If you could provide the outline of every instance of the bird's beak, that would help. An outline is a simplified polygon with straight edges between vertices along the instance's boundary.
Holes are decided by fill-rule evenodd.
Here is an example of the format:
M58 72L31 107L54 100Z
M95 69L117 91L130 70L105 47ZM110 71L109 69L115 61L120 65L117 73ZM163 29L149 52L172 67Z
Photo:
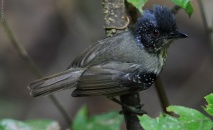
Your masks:
M171 39L176 39L183 38L187 38L188 36L188 35L177 30L176 31L170 34L168 38Z

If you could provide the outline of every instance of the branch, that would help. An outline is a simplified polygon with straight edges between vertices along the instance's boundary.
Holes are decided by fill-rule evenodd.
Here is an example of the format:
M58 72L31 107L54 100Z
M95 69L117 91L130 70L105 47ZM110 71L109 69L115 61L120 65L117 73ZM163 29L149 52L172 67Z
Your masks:
M172 114L165 109L170 105L169 102L165 89L165 87L164 87L162 82L160 78L161 77L158 77L155 82L155 87L157 91L158 96L160 100L161 106L163 110L163 112L171 115Z
M128 112L128 110L127 110L123 107L124 114L127 130L143 130L142 126L140 125L139 120L136 114L132 113L133 112ZM133 93L127 94L120 96L121 102L127 105L128 106L134 107L136 110L136 108L142 111L142 109L140 106L139 108L137 107L141 105L140 102L140 97L138 91L137 93Z
M17 40L15 38L13 33L6 22L6 21L2 22L1 22L4 29L10 41L20 56L24 61L28 67L32 72L36 78L41 78L43 77L42 74L34 62L28 54L27 52L21 44L17 42ZM59 101L54 95L51 95L49 96L51 100L60 112L68 124L69 125L71 125L69 124L73 122L72 121L68 115L68 114L63 107Z
M118 0L114 1L110 0L103 0L103 7L104 21L104 25L107 36L112 36L114 34L124 31L125 27L124 29L116 29L119 28L123 28L121 27L125 26L126 21L126 17L125 8L124 0Z
M207 19L205 13L204 6L202 2L202 0L198 0L198 4L201 12L201 15L203 22L204 27L206 31L206 34L208 34L208 26Z
M211 51L213 51L213 37L211 37L211 33L213 33L212 29L213 30L212 28L213 28L213 27L210 27L208 25L206 16L204 8L203 1L202 0L198 0L198 4L201 12L201 16L203 21L204 29L205 27L205 32L208 38L208 41L211 47Z
M126 24L125 23L127 22L125 18L127 15L125 11L125 0L103 0L103 11L104 15L105 29L107 36L111 36L114 34L124 31L124 28L122 29L119 28L125 27ZM142 128L139 122L137 115L130 113L132 112L127 112L127 109L126 111L124 107L123 110L124 111L125 111L124 115L126 124L127 130L142 130ZM128 94L121 96L120 97L122 103L128 105L126 106L130 106L135 107L140 105L140 100L139 93L130 93L132 94Z
M171 9L171 11L173 14L177 14L177 12L182 8L180 6L176 5Z

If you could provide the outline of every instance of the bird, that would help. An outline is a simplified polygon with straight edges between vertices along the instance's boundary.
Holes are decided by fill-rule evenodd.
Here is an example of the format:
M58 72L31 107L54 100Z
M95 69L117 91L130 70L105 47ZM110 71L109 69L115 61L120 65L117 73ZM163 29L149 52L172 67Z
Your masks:
M111 37L107 37L98 41L87 48L85 51L75 58L67 70L54 75L33 81L29 84L30 94L34 97L43 96L51 94L58 91L72 88L76 89L71 93L72 97L99 96L113 97L131 93L143 91L149 88L153 84L165 65L167 57L167 51L173 40L189 37L186 34L178 30L174 14L165 6L156 5L151 9L146 9L138 19L133 30L124 31Z

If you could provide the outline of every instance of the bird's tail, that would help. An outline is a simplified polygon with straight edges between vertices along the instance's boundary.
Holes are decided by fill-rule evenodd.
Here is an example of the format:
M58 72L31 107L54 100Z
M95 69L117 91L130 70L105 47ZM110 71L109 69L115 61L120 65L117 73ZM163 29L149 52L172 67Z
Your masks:
M69 89L70 88L75 87L76 84L78 79L84 71L84 69L82 68L72 68L60 73L44 78L37 80L29 84L28 88L32 91L31 92L30 94L34 97L47 95L55 92L61 90Z

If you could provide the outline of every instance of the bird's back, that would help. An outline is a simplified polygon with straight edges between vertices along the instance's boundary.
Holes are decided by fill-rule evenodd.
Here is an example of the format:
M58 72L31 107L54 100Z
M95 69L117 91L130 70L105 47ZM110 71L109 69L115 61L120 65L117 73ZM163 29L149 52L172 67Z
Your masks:
M113 61L121 62L125 63L129 63L142 64L140 65L144 68L141 68L151 72L152 72L161 70L162 66L157 56L153 54L148 53L140 43L137 43L133 34L131 31L128 31L118 34L113 37L109 37L99 41L88 48L87 48L85 52L80 55L72 62L71 67L85 67L92 66L98 64L102 64L106 62Z

